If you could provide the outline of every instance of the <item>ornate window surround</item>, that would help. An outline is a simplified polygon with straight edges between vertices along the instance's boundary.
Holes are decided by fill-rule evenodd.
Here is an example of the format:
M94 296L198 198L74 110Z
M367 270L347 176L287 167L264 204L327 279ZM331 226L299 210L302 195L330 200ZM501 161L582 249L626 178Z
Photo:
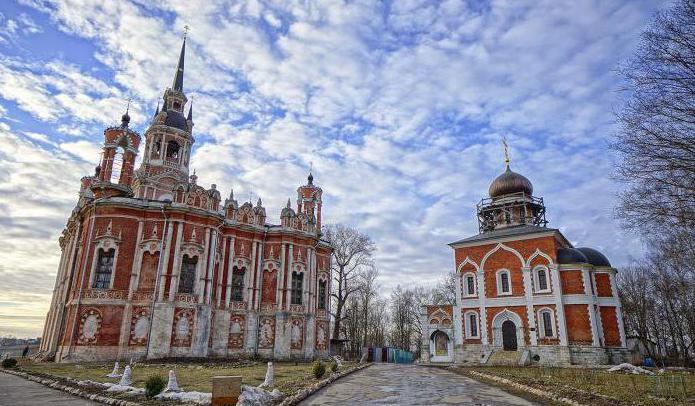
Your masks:
M249 299L248 295L249 295L248 291L251 286L250 286L252 274L250 270L251 266L251 262L247 257L243 256L235 256L232 262L232 272L231 274L233 279L233 270L235 266L239 269L245 268L244 277L242 290L242 294L243 302L247 302ZM236 302L234 301L230 299L230 302ZM231 278L229 283L232 283ZM230 295L232 294L230 290Z
M172 287L176 290L175 293L179 293L178 289L180 280L181 268L183 264L183 259L186 254L190 259L197 257L195 276L193 290L193 295L197 297L203 294L203 292L198 292L200 286L199 282L205 261L201 259L204 252L204 247L196 241L195 232L193 232L190 240L182 243L180 247L180 251L176 260L177 267L175 271L178 273L177 282L175 287Z
M477 312L472 310L469 310L464 313L465 333L465 338L472 339L479 339L481 335L480 332L480 319ZM476 330L476 335L471 334L471 327L470 318L471 314L475 316Z
M94 247L92 257L91 272L89 284L89 289L93 289L96 272L97 264L100 250L104 250L105 252L111 249L114 249L114 259L112 267L111 276L109 283L109 290L113 288L117 267L117 263L119 251L119 247L121 242L121 232L118 236L114 235L112 228L112 221L110 220L105 232L94 239Z
M476 297L478 293L477 280L475 273L470 270L462 275L463 297L468 298ZM470 293L468 289L468 278L473 278L473 293Z
M538 309L536 313L538 322L537 323L539 335L539 338L554 339L558 338L557 331L556 321L555 317L555 313L553 309L549 307L544 307L539 309ZM543 320L543 313L549 313L550 315L552 333L549 337L546 334L545 328Z
M497 296L511 296L513 293L513 289L511 277L511 273L507 268L503 268L496 271L496 280ZM503 273L507 275L508 286L509 290L504 292L502 289L502 277Z
M547 266L543 265L539 265L534 267L532 272L533 276L534 289L534 293L551 293L550 272ZM546 284L546 289L539 289L540 284L539 271L543 270L545 274Z

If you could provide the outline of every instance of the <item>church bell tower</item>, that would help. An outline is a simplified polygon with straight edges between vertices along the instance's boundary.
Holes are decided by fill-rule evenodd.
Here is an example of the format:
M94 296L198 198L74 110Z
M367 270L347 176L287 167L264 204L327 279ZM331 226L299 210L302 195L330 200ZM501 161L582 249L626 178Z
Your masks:
M163 96L161 111L158 103L157 108L148 128L145 133L145 149L142 163L136 174L134 185L134 192L136 197L154 200L173 200L173 190L177 185L188 183L191 148L195 140L192 135L193 123L192 103L188 108L187 116L183 114L188 100L183 90L186 35L184 35L177 66L171 87L166 89Z

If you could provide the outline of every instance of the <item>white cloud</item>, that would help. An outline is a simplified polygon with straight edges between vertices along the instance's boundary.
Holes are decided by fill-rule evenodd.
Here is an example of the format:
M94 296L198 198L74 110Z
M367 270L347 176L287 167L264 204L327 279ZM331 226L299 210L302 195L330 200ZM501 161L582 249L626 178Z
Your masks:
M102 136L95 128L117 122L127 96L133 97L133 126L144 126L164 88L170 84L178 54L183 25L191 26L187 48L185 89L194 102L196 147L192 159L202 184L216 183L224 196L232 186L242 201L250 192L263 198L271 221L278 222L279 211L305 177L312 161L316 180L324 189L324 222L347 222L371 234L380 246L377 255L383 281L389 288L405 281L430 282L452 268L452 255L446 243L476 233L475 206L502 167L501 137L509 137L514 167L533 181L538 194L545 197L551 226L560 227L570 240L602 249L614 263L624 263L629 255L639 255L641 247L636 238L620 231L610 212L618 186L606 177L611 167L604 140L610 134L615 81L612 66L629 54L655 6L648 2L494 1L476 6L466 1L397 1L388 6L376 1L330 2L186 2L107 2L84 0L49 0L33 4L67 34L88 40L97 48L95 58L113 72L114 84L83 66L60 60L36 62L4 57L0 66L0 95L43 122L53 123L61 134L80 139L56 142L58 149L32 143L46 140L26 134L32 141L4 133L17 153L33 148L37 162L9 161L0 165L9 178L3 189L18 183L21 194L0 199L13 215L38 213L53 226L44 229L56 235L78 188L78 177L91 172ZM17 177L14 171L40 171L41 158L50 157L51 169L71 170L71 177L41 191L43 198L59 194L51 210L34 205L20 207L32 189L45 180L38 172ZM55 270L55 255L39 264L47 273ZM37 243L22 236L20 244ZM55 253L45 241L42 248Z

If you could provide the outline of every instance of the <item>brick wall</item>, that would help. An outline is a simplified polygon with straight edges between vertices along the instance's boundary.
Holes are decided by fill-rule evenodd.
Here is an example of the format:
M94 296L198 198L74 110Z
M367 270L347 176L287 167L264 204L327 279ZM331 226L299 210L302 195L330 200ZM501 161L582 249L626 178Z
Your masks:
M574 304L572 305L564 305L565 317L567 328L568 340L570 344L592 344L592 336L588 310L588 306L584 304Z
M615 307L606 307L602 306L600 309L601 323L603 328L604 344L606 346L617 347L621 346L617 315Z
M612 297L613 295L609 274L605 273L595 273L595 280L597 292L597 296L602 297Z

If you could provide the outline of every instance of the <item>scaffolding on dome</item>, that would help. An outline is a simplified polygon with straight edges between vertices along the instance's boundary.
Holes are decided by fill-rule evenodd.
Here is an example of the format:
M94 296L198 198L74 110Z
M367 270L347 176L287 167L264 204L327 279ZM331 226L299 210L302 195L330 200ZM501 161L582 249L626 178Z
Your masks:
M521 225L532 225L542 227L546 227L548 222L545 215L546 211L543 200L543 198L535 197L522 192L518 192L493 198L483 198L476 206L480 233L488 232L504 226Z

